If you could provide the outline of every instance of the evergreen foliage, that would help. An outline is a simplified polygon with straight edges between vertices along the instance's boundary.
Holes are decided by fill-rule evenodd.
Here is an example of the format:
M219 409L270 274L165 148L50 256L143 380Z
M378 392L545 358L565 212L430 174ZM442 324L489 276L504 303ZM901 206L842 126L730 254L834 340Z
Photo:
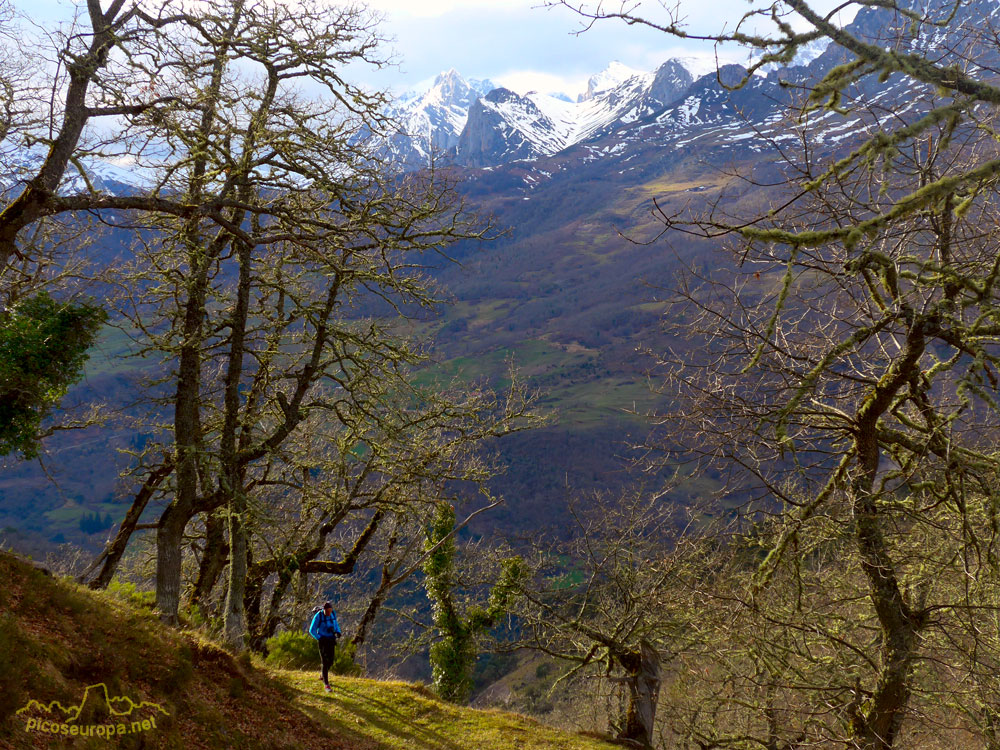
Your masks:
M44 291L32 297L22 300L0 316L0 456L19 451L25 458L35 458L39 452L43 421L58 405L70 386L80 379L89 349L106 317L105 310L94 305L64 303L55 300Z
M433 684L441 697L454 702L465 702L472 691L474 665L477 654L477 639L484 633L497 625L506 614L517 597L520 586L526 575L525 565L519 556L502 560L500 577L492 588L486 607L471 605L461 614L455 602L455 561L456 549L454 539L455 509L447 503L439 503L427 531L426 549L430 551L424 566L427 593L432 602L433 620L440 639L430 649Z

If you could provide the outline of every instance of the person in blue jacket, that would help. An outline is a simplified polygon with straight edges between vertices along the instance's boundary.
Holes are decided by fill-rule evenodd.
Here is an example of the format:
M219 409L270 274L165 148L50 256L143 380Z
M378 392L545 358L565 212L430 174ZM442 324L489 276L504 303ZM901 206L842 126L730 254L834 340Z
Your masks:
M309 634L317 640L322 663L322 669L321 678L324 684L326 692L332 691L328 679L328 671L334 660L336 640L342 634L331 601L326 601L323 606L322 610L316 612L309 627Z

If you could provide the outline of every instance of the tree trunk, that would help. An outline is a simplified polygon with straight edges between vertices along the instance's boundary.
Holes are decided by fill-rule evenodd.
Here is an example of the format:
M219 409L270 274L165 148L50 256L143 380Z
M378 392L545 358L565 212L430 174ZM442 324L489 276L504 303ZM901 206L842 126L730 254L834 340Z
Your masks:
M229 243L228 235L220 231L206 249L197 217L184 228L182 236L189 258L189 276L185 288L181 344L178 359L178 378L174 404L175 460L177 467L177 495L162 518L157 537L157 605L162 622L176 625L181 573L181 545L184 527L192 515L197 497L199 465L203 448L200 418L201 394L201 349L204 339L203 328L210 268L214 259ZM217 114L218 97L224 77L228 49L241 17L244 0L234 2L232 17L215 59L198 130L204 141L205 153L195 156L188 184L191 201L198 203L203 196L210 136ZM168 515L172 515L169 523L165 523Z
M881 519L873 493L861 490L855 499L854 508L857 544L862 558L862 567L869 583L870 597L879 619L882 633L883 653L879 678L868 710L863 716L856 712L851 721L861 750L891 750L903 721L910 693L910 677L914 654L918 625L899 588L895 571L881 528Z
M200 287L188 301L185 325L185 345L181 347L178 383L175 401L175 443L177 471L176 496L161 517L157 533L157 556L156 601L161 620L168 624L176 624L181 580L182 541L184 529L192 515L197 496L199 455L201 447L200 408L200 332L204 306L204 288Z
M193 514L198 492L199 467L202 444L200 405L202 327L205 314L208 258L196 248L190 248L192 277L188 285L184 311L183 342L180 348L174 419L175 462L177 475L175 497L161 517L157 535L157 558L156 601L161 620L168 624L176 624L181 578L181 546L184 529Z
M161 517L157 531L156 588L156 604L162 623L176 625L179 605L181 578L182 546L183 534L191 514L175 500L166 509Z
M228 496L229 562L223 616L223 637L227 645L234 650L241 651L246 647L247 624L245 607L249 546L246 514L248 509L246 494L243 485L243 473L235 461L235 439L229 449L224 445L222 454L229 457L226 473L226 489Z
M278 579L272 592L269 608L266 617L261 618L259 606L256 615L256 620L252 618L248 608L248 622L247 626L250 640L250 649L259 652L263 652L266 641L273 636L280 622L280 611L281 605L288 588L292 583L294 572L286 567L279 572Z
M880 449L876 435L878 422L902 387L919 373L918 362L925 348L924 320L918 318L911 325L903 351L882 376L858 411L855 420L855 447L858 469L851 486L856 542L863 572L868 581L870 599L879 621L882 639L882 657L879 677L867 710L863 713L854 705L850 711L854 740L859 750L891 750L901 727L911 690L910 678L921 617L911 611L900 588L894 562L882 531L884 520L875 489L880 459Z
M645 748L653 747L655 713L661 682L659 653L643 638L638 653L633 652L618 656L619 662L627 671L626 684L629 691L629 701L622 729L617 738L637 743Z
M224 408L224 422L221 440L222 472L229 498L229 535L231 551L224 617L224 638L231 649L242 650L246 646L247 626L244 605L248 560L247 498L244 485L244 471L240 461L236 434L240 421L240 387L244 371L245 341L248 324L252 278L252 247L245 242L233 242L239 265L239 277L236 299L229 322L230 336L225 385ZM247 159L254 153L259 132L263 131L267 115L277 93L279 81L275 68L268 67L267 85L251 123L247 127L242 145L244 164L239 168L240 197L247 202L254 189L249 180ZM243 222L243 212L237 212L232 221L237 226ZM242 0L234 10L234 19L238 19L242 11Z
M206 516L206 541L197 579L190 601L192 605L202 607L209 598L213 589L228 561L229 547L226 541L223 521L213 512L208 512Z
M224 612L224 639L227 645L234 650L239 651L245 649L247 628L244 607L244 593L246 580L248 544L245 523L246 502L244 493L238 489L230 506L231 510L229 519L230 541L230 561Z
M173 471L172 463L154 470L135 497L113 540L107 545L105 549L77 579L78 583L84 583L94 568L104 562L97 576L87 585L93 589L103 589L107 587L116 572L119 563L134 530L153 493L162 480Z
M353 645L360 648L364 643L378 613L394 584L388 566L383 566L381 576L380 584L359 622L355 633L351 639Z
M251 638L250 649L260 651L254 636L261 628L262 618L262 602L264 587L273 570L267 561L254 561L248 568L244 593L244 609L246 620L247 630Z
M251 286L251 249L248 244L235 242L239 263L239 280L236 299L230 319L230 336L225 385L224 406L225 415L221 440L221 453L224 488L229 498L228 514L230 549L230 562L224 613L224 637L227 644L235 650L242 650L246 643L247 628L244 603L247 569L248 536L247 525L247 499L244 485L244 474L238 461L237 436L240 408L240 386L243 374L243 365Z

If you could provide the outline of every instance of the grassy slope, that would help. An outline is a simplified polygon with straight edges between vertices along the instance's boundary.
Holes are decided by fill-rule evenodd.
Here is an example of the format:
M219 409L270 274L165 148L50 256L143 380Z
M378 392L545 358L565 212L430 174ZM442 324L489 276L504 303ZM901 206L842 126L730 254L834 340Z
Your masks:
M450 750L473 747L477 750L517 750L539 748L558 750L606 750L617 746L588 736L556 730L520 715L490 710L475 710L444 703L424 686L398 682L382 682L364 679L339 678L330 681L334 691L328 698L316 689L319 682L313 673L281 671L275 673L281 680L297 688L297 701L322 722L365 747L407 750L419 748Z
M163 628L148 611L134 608L105 593L96 593L52 577L5 553L0 553L0 746L4 748L66 747L261 748L322 748L337 750L504 748L597 750L614 746L592 738L557 731L520 716L462 708L443 703L422 686L342 678L335 681L333 695L324 695L314 672L270 671L233 657L199 635ZM26 732L24 719L14 713L31 699L46 703L56 700L67 706L78 703L88 685L104 682L110 695L160 703L167 715L160 717L154 730L112 740L69 738ZM88 721L101 722L88 703L84 710Z

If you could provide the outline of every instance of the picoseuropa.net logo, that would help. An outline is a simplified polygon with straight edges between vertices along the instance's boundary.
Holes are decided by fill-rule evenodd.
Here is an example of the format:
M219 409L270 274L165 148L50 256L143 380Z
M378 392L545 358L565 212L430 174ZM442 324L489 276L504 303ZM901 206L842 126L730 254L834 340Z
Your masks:
M157 716L168 715L161 705L146 701L137 704L128 696L110 697L105 683L99 683L87 687L79 704L66 707L57 701L46 704L32 699L27 704L15 713L25 720L25 731L76 737L111 737L155 729Z

